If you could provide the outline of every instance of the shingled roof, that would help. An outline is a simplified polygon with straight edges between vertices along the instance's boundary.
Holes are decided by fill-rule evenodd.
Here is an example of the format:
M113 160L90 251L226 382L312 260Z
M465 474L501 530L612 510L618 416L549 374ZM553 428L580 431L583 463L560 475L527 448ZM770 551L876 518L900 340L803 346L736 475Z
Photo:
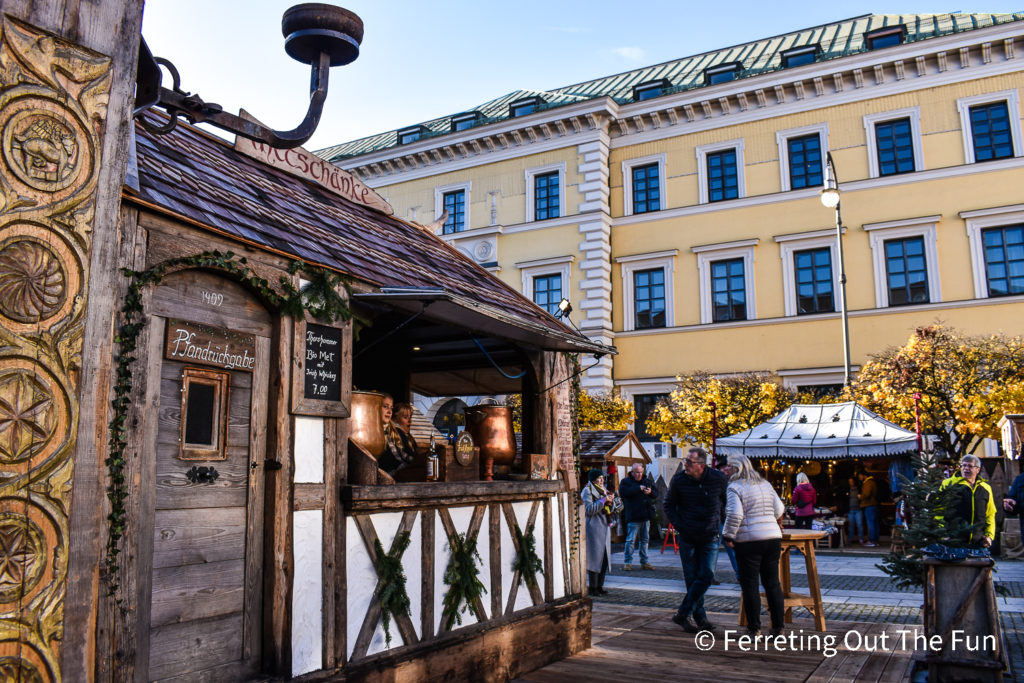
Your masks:
M661 96L705 87L704 73L707 68L734 63L741 65L735 78L744 78L784 69L783 53L802 47L818 46L818 62L868 51L865 35L882 28L901 25L905 27L904 44L1010 22L1024 20L1024 12L996 14L986 13L902 14L864 15L700 54L546 91L518 90L482 104L474 109L481 116L474 125L479 126L509 118L509 105L517 100L536 95L543 101L536 110L554 108L594 98L608 97L620 103L632 102L634 86L663 79L668 83ZM336 145L317 151L318 155L330 161L335 162L397 146L397 130L385 132ZM424 122L422 138L450 135L452 118L463 111Z
M125 201L134 201L244 243L335 270L376 288L423 289L454 297L459 305L471 305L477 312L530 331L555 345L547 347L591 352L611 350L583 337L422 227L354 203L319 186L235 151L229 143L181 122L171 133L158 135L136 126L136 138L139 191L125 195Z

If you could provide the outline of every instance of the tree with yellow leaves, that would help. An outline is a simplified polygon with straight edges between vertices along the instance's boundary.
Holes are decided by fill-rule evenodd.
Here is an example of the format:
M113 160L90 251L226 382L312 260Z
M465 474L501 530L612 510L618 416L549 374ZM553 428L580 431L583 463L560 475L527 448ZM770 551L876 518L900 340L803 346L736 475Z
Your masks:
M969 336L939 323L917 329L904 346L888 349L874 356L861 370L851 389L853 398L866 407L904 428L915 429L914 393L920 393L921 428L923 433L936 435L938 447L954 459L974 452L985 438L999 438L998 421L1003 414L1024 412L1024 340L1000 335Z
M753 427L776 415L794 402L793 394L781 386L775 377L766 373L747 373L731 377L717 378L706 371L677 377L677 387L670 395L667 401L659 404L650 414L646 423L648 433L661 437L661 440L679 444L689 443L710 445L712 440L712 402L717 406L718 436L727 436Z
M621 398L617 391L612 394L601 393L591 394L584 390L580 390L578 398L578 418L580 430L627 430L636 418L633 402ZM515 394L506 397L506 404L512 408L513 418L513 428L517 431L521 431L521 395Z
M617 392L612 394L600 393L592 394L582 389L579 394L578 415L580 430L627 430L636 418L633 402L621 398Z

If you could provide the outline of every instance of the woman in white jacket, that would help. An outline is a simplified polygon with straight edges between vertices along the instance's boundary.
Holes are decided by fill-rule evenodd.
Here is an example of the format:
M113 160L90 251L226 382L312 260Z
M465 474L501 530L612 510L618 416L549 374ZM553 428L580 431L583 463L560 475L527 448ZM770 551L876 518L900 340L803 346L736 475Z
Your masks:
M758 578L765 589L771 620L771 632L773 636L781 633L784 623L784 600L779 578L779 565L782 535L780 520L786 508L773 488L754 468L747 457L742 455L730 455L727 463L735 469L726 491L726 516L722 537L727 546L734 548L749 634L756 635L760 632L760 598L758 588Z

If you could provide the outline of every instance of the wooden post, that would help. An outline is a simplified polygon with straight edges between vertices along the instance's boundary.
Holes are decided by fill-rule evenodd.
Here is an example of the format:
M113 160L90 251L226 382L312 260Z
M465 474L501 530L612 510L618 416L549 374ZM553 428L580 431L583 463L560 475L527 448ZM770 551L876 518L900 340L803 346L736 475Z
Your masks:
M106 420L111 374L111 332L120 267L117 229L121 187L128 159L131 106L143 3L121 0L98 3L51 3L29 0L3 1L3 63L16 66L0 73L0 90L6 103L0 112L0 123L8 140L58 138L66 154L45 161L28 147L4 147L6 195L0 218L7 227L4 247L0 253L0 274L17 273L18 264L33 262L43 265L37 276L48 278L47 299L31 311L16 299L2 302L5 345L0 357L0 385L6 393L31 389L48 405L33 417L50 437L31 445L32 459L4 458L3 474L8 517L19 528L41 528L45 540L28 544L27 563L44 567L45 579L0 611L0 640L19 662L15 666L24 678L93 681L99 664L113 654L96 650L98 606L107 594L98 577L106 535L105 486ZM47 624L43 631L13 624ZM18 654L32 651L37 659Z

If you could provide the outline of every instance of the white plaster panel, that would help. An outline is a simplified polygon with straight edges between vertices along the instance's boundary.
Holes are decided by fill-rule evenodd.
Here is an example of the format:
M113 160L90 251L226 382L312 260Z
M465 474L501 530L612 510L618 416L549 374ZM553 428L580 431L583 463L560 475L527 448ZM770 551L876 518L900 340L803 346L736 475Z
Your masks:
M402 564L406 577L406 591L410 601L410 615L417 637L422 638L422 599L422 568L423 564L422 547L422 513L419 513L410 532L410 544L403 555Z
M376 573L366 549L357 525L350 516L346 521L346 585L347 607L347 631L348 657L351 657L364 618L368 610L376 583Z
M293 566L295 571L292 595L291 645L292 653L292 677L323 669L322 628L323 584L322 579L322 548L323 514L320 510L295 511L293 518Z
M295 463L294 482L299 483L323 483L324 461L324 419L317 417L295 416Z
M435 606L435 633L440 632L443 621L443 600L448 587L444 582L443 577L450 560L451 553L446 533L438 519L435 535L435 571L434 584ZM454 527L457 532L464 534L468 529L473 511L473 507L449 508ZM478 619L472 611L461 612L462 605L460 605L459 617L462 621L461 625L456 621L453 625L452 631L477 623ZM487 560L487 542L480 543L480 538L487 538L481 535L478 539L478 550L484 562L478 565L478 571L484 576L489 573L489 564ZM486 594L481 602L488 603ZM486 529L486 519L480 529Z
M568 558L569 544L569 533L565 523L564 511L566 510L566 493L555 495L551 502L552 507L554 535L553 541L553 555L550 567L546 567L546 571L551 572L554 589L553 598L558 599L565 595L565 570L562 559L562 549L564 548Z

